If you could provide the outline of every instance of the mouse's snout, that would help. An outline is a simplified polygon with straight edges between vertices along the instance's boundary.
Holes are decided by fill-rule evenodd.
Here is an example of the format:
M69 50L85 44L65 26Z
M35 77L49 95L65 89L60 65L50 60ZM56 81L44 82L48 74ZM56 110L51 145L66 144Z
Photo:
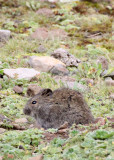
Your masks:
M23 110L24 114L26 115L30 115L31 114L31 110L30 109L25 107Z

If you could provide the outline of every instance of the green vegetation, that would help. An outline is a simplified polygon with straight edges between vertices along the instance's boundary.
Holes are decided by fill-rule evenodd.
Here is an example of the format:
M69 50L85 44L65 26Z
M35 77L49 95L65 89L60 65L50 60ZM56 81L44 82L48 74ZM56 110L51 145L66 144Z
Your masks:
M23 108L28 98L26 95L27 86L30 84L37 84L43 88L48 88L55 89L64 85L60 82L58 84L50 73L41 73L40 77L36 80L31 81L23 80L11 79L3 74L3 69L8 68L28 67L27 58L33 55L50 55L52 51L58 48L65 48L76 57L80 59L82 63L79 64L79 72L72 75L72 73L76 71L76 68L68 67L72 77L76 79L77 82L88 85L88 90L84 95L90 107L95 118L102 117L105 119L105 124L95 124L94 129L92 125L86 126L81 125L77 128L73 126L68 130L67 138L63 135L57 133L57 130L51 129L47 131L40 129L36 129L29 127L33 122L33 118L28 118L28 124L25 124L25 130L13 130L13 126L8 121L4 121L2 125L0 121L0 129L5 128L6 129L4 133L0 133L0 158L3 157L3 160L26 160L30 157L40 154L44 154L44 160L113 160L114 155L112 151L114 143L114 134L111 123L107 117L113 118L114 115L113 110L113 100L109 98L111 93L114 93L114 88L106 85L103 77L99 76L102 72L102 66L96 63L98 57L103 56L108 59L109 67L109 73L113 71L114 57L114 47L113 43L114 37L112 33L114 32L113 9L113 0L110 0L110 3L106 2L93 3L84 1L67 3L55 3L53 8L52 3L45 2L41 2L34 0L0 0L0 29L6 29L12 32L11 38L5 42L0 42L0 66L0 74L2 78L0 78L0 84L2 88L0 91L0 114L6 116L14 122L17 119L25 117L23 113ZM62 28L68 33L68 38L61 40L57 38L46 40L35 40L28 37L39 27L46 27L50 29ZM40 8L51 8L55 15L54 17L50 17L36 14L36 11ZM23 86L23 94L19 95L14 92L12 88L16 85ZM45 53L35 53L35 51L41 43L48 49ZM95 82L87 84L84 79L91 79ZM47 132L50 136L52 133L52 139L50 140L45 135Z

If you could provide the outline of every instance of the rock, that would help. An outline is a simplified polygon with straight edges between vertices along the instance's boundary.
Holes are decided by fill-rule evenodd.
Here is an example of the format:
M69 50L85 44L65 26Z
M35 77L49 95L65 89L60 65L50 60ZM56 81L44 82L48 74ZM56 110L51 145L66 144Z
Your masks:
M58 130L57 133L61 134L65 134L68 130L69 129L60 129L62 130Z
M36 12L38 15L42 15L48 17L53 17L54 15L53 11L51 9L45 8L41 8Z
M6 130L4 128L0 128L0 134L4 133Z
M38 28L33 34L32 32L31 38L35 39L44 40L48 38L48 32L47 28L43 27L42 28Z
M32 97L33 96L39 93L42 89L41 87L35 84L30 84L27 89L27 95Z
M107 86L114 86L114 80L110 79L105 79L105 82Z
M111 77L114 81L114 71L113 71L110 73L108 73L108 70L105 70L105 71L101 73L101 76L105 78L106 77Z
M53 67L58 64L60 64L64 66L65 66L65 64L58 60L52 57L46 56L40 56L42 57L36 56L32 56L29 58L29 62L27 63L29 63L31 67L35 68L37 70L45 72L49 72L51 69Z
M112 80L112 78L110 77L106 77L105 80L105 81L109 80Z
M48 36L49 34L49 39L54 39L58 38L63 40L67 38L68 40L68 33L66 32L62 29L53 29L50 31L49 32Z
M5 116L1 114L0 115L0 122L3 122L4 120L7 121L12 121L10 119Z
M0 83L0 91L2 89L2 85Z
M23 88L19 86L15 86L13 89L14 92L19 94L23 93Z
M53 39L57 38L62 39L68 38L67 34L64 30L60 29L56 29L48 30L47 28L43 27L41 28L35 29L37 30L33 33L32 34L30 37L34 39L42 40Z
M37 53L45 53L47 51L45 47L42 45L40 45L37 50L34 51Z
M56 5L55 4L51 4L50 7L51 8L56 8Z
M51 52L51 56L62 61L65 65L66 63L66 66L71 67L76 67L79 65L77 64L81 62L79 61L81 60L77 59L66 50L61 48L58 48L60 49L56 49L52 54Z
M35 69L25 68L19 68L15 69L4 69L4 74L11 78L22 79L30 80L34 77L40 75L40 72L36 71Z
M60 64L58 64L54 66L50 71L50 73L57 75L68 75L69 73L69 72L66 68L66 67Z
M43 160L43 155L37 155L39 156L32 157L27 160Z
M16 123L27 123L29 121L25 118L18 118L20 119L16 119L15 122Z
M3 42L9 40L9 39L11 35L11 31L7 30L0 30L0 42Z
M114 100L114 93L113 93L108 97L113 100Z
M76 81L74 78L66 76L62 77L64 76L55 76L54 78L57 83L58 83L62 82L64 86L72 89L81 90L79 91L84 92L88 91L88 88L84 85L81 84L77 82Z
M102 65L102 69L103 71L108 69L108 61L104 56L101 56L97 59L97 63Z
M11 124L13 125L13 129L20 130L25 130L27 128L25 126L21 126L20 124L13 123L15 124ZM21 123L20 121L19 123Z
M64 124L59 127L58 130L64 129L68 128L68 122L64 122Z

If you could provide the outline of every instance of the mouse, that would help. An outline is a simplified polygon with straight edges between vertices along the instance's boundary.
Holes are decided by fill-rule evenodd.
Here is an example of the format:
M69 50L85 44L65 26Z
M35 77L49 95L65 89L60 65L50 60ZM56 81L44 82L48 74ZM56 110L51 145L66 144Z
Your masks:
M24 114L27 115L34 117L38 125L45 129L52 128L59 128L64 122L68 122L68 127L72 126L72 124L85 124L92 123L94 122L94 118L90 109L81 92L72 89L66 88L60 88L53 91L51 89L47 88L45 89L43 89L37 94L28 100L23 110Z

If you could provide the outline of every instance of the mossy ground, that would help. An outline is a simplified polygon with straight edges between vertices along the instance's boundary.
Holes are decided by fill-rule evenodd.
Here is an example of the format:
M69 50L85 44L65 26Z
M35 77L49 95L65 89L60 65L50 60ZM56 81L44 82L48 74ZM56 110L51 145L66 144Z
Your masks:
M100 66L96 65L96 59L100 56L105 56L109 62L109 69L113 69L114 57L114 47L113 43L114 37L113 33L114 31L114 24L113 17L114 13L113 9L114 1L97 3L83 2L74 2L63 4L59 3L54 5L57 6L52 9L56 15L54 17L50 18L36 14L36 9L44 7L50 8L52 3L42 2L38 2L34 0L30 1L30 0L25 1L15 0L14 1L8 0L6 1L0 0L0 29L7 29L12 31L12 38L5 43L0 43L0 60L2 63L0 66L0 72L5 68L29 67L25 56L37 55L33 52L41 43L47 48L47 52L41 55L49 55L54 50L61 47L69 50L70 53L74 55L82 61L81 65L79 66L80 74L73 76L77 82L85 83L80 79L85 78L92 78L94 81L94 85L89 84L89 92L84 95L95 117L102 117L106 119L106 124L98 127L100 129L93 131L91 130L91 126L86 127L82 126L80 127L85 128L83 132L79 131L75 128L70 128L68 132L69 138L67 139L62 139L58 137L49 142L44 139L44 134L46 131L35 129L28 129L25 131L16 131L9 127L9 129L4 134L0 134L0 154L4 159L28 159L28 157L39 154L43 154L45 160L113 160L112 145L114 144L113 139L113 131L109 121L108 122L107 117L113 117L113 100L109 99L110 94L114 92L114 87L107 87L104 82L104 79L100 77L101 70ZM27 86L32 83L38 84L39 86L54 89L62 86L62 84L57 84L50 73L42 73L38 81L31 82L23 80L9 79L4 75L4 80L0 78L0 83L2 87L0 91L0 113L8 117L13 121L18 118L25 117L23 114L23 108L27 100L26 93ZM51 28L56 28L56 27L64 29L69 35L68 39L64 40L57 39L41 41L37 40L30 40L28 37L35 29L44 26ZM24 95L19 95L14 93L13 88L16 85L23 85L24 91ZM75 71L75 68L67 68L71 71ZM56 132L56 130L52 130L48 132ZM28 122L32 122L31 117Z

